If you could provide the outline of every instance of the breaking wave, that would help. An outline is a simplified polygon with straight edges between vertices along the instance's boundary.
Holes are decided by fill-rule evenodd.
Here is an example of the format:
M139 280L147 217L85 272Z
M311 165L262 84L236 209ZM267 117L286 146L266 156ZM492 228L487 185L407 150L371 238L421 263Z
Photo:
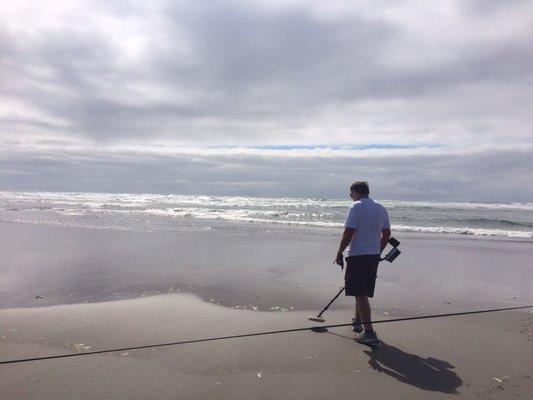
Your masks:
M168 230L174 226L187 224L189 220L208 225L210 221L221 221L230 224L260 224L322 228L341 228L350 202L346 200L314 198L267 198L235 196L209 196L142 194L74 193L29 192L0 192L0 217L2 221L50 224L121 229L149 230L162 225ZM533 238L533 203L480 203L434 202L382 200L382 204L388 209L393 229L398 231L458 235L469 235L473 237L490 237L517 238L529 240Z

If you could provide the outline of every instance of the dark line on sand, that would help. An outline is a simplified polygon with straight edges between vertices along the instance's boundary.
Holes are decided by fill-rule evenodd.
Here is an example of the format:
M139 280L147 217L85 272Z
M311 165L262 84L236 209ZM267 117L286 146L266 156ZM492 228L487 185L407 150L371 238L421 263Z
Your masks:
M276 334L297 332L309 330L351 326L352 322L345 324L323 325L310 327L271 331L243 334L219 337L198 339L158 344L129 347L110 349L95 351L48 356L0 361L0 364L12 364L26 362L65 358L110 353L115 352L153 348L206 342L257 336ZM533 308L533 305L524 306L483 310L470 311L466 312L442 314L390 319L386 320L370 321L373 324L385 323L447 317L467 315L486 313L493 312ZM362 324L369 323L364 321Z

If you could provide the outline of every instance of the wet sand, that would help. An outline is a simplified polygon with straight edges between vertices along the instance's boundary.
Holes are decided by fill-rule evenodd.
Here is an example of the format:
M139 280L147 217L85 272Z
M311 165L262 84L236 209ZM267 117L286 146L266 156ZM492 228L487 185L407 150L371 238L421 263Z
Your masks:
M373 350L352 340L353 335L348 327L332 328L324 332L307 331L219 340L140 350L14 364L0 365L1 399L115 399L119 398L138 399L304 399L315 398L338 399L368 398L391 399L438 399L462 397L468 399L504 399L527 398L533 390L531 361L533 357L532 312L512 312L375 325L383 344L381 349ZM305 312L274 313L231 309L207 303L189 293L101 303L0 310L1 360L152 344L312 326ZM336 310L328 314L328 324L345 323L349 316L344 310ZM384 317L376 313L375 319Z
M237 308L304 310L320 310L344 283L340 268L332 264L339 238L334 231L327 235L314 236L298 229L283 233L267 230L236 233L231 231L217 230L179 234L97 230L25 224L0 223L0 250L3 260L0 266L0 308L34 307L117 300L168 293L192 292L207 301ZM530 242L453 239L394 233L401 243L402 255L392 264L384 262L380 265L374 307L394 315L413 315L431 312L453 312L479 308L514 306L533 302L533 283L530 260L533 256L533 247ZM341 297L333 306L338 309L352 309L353 299Z

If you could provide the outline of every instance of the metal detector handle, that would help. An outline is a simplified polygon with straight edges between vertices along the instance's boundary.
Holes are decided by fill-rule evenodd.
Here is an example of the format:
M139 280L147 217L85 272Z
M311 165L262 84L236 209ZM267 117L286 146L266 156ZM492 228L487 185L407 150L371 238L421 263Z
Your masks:
M398 247L399 246L401 242L400 242L396 239L394 237L390 237L388 241L389 244L394 247Z
M380 261L384 261L384 260L388 261L392 263L401 253L401 251L397 248L400 244L400 242L391 236L388 241L388 243L392 245L394 247L384 256L386 257L380 257Z

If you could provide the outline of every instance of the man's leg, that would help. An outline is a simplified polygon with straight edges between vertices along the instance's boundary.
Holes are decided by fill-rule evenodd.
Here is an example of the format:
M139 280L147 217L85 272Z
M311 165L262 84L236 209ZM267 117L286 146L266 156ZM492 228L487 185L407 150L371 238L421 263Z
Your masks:
M367 296L356 296L356 320L358 316L362 322L367 322L371 321L371 310L369 301ZM364 326L365 331L373 331L372 323L365 323Z
M352 330L357 333L361 333L363 330L363 328L361 324L361 320L359 314L357 310L357 304L355 301L354 305L355 310L355 314L353 320L353 325Z

